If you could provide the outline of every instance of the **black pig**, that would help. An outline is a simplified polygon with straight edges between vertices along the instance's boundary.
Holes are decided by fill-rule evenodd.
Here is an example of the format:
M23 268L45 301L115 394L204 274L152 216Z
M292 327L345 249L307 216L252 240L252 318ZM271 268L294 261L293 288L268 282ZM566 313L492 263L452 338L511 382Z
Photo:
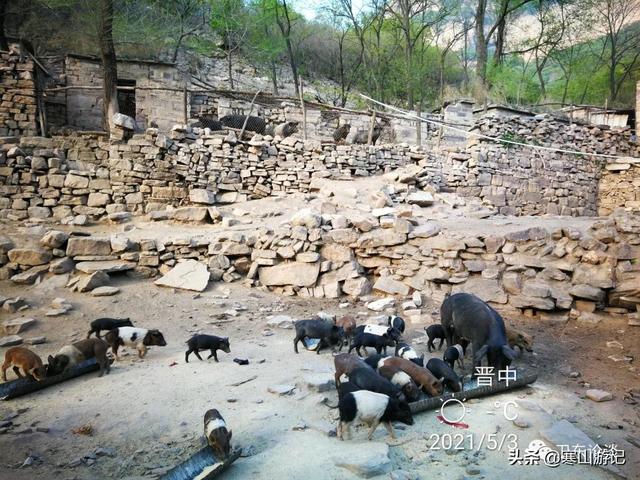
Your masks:
M207 358L207 360L213 357L216 363L218 361L217 354L217 350L221 350L226 353L230 353L230 345L228 337L219 337L211 335L200 334L192 336L187 342L188 348L185 354L185 362L188 363L189 355L193 352L201 362L202 360L198 350L210 350L210 354Z

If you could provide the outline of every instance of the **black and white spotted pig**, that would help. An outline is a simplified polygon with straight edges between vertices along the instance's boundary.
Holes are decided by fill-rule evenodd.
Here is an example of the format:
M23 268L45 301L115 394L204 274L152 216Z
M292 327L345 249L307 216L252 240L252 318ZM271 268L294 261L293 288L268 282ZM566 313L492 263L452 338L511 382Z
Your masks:
M85 339L63 347L54 356L48 355L47 376L54 376L59 374L88 359L95 358L99 366L100 370L99 376L101 377L105 372L108 374L110 370L110 364L107 355L108 345L104 340L95 338Z
M228 429L225 421L217 409L210 409L205 413L204 420L204 434L209 444L218 458L222 460L228 457L231 449L231 443L232 431Z
M404 358L411 361L420 367L424 367L424 354L419 356L416 350L408 344L403 342L399 342L396 347L395 355L399 357Z
M414 422L408 403L386 395L365 390L352 392L346 393L339 400L339 407L340 418L337 430L338 437L342 440L351 438L351 424L361 422L371 426L367 438L371 440L376 429L380 422L384 422L391 437L395 438L391 421L399 421L411 426Z
M185 354L185 362L188 363L189 356L193 351L199 360L203 360L199 354L199 350L210 350L210 354L207 358L207 360L213 357L216 363L218 361L217 354L217 350L221 350L226 353L230 353L230 345L228 337L219 337L211 335L197 334L190 338L187 343L188 349Z
M119 359L118 354L118 347L123 346L134 348L138 351L139 358L143 358L146 354L149 346L166 346L166 342L162 334L159 330L155 329L148 330L148 329L132 327L119 327L108 332L105 336L105 338L111 347L116 359Z
M443 359L453 370L455 361L458 361L459 366L464 369L464 358L466 347L465 347L459 343L448 347L445 351L443 355Z
M400 317L396 315L390 315L388 321L388 325L393 328L394 328L402 334L405 330L405 321Z

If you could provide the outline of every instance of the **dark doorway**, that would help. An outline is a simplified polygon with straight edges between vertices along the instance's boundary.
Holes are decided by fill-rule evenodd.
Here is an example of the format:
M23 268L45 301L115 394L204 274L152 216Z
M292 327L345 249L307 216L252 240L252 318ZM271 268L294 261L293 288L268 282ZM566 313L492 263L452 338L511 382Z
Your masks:
M135 119L136 117L136 109L135 92L136 80L118 79L117 83L118 91L117 99L120 113L127 115Z

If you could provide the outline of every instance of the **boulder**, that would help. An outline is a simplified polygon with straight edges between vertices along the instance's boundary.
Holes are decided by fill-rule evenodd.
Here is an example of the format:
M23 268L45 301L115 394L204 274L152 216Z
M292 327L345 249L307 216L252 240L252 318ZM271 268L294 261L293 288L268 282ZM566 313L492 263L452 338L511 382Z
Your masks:
M17 298L8 299L2 302L2 309L10 313L14 313L20 309L20 308L28 306L27 302L21 297L15 297Z
M357 239L357 246L360 248L370 248L382 246L389 246L401 244L406 241L407 235L391 229L376 229L363 234Z
M208 210L206 207L183 207L176 209L173 213L173 220L181 222L189 222L200 223L205 222L209 219Z
M108 274L101 271L94 272L95 273L81 277L78 281L75 286L79 292L87 292L99 287L106 285L110 282L110 278Z
M613 400L613 395L609 392L603 390L595 389L590 389L585 392L586 397L596 402L601 402Z
M98 287L92 290L91 290L90 294L95 297L107 296L111 296L116 294L120 291L119 288L115 287L107 286L101 286L103 287Z
M303 287L310 287L315 285L320 271L320 263L289 262L273 266L259 267L258 272L260 283L265 286L282 286L289 285Z
M290 222L292 226L303 226L309 229L315 228L319 228L322 224L322 219L321 215L317 212L306 208L299 211L292 216Z
M320 253L321 257L327 260L329 260L335 263L346 262L353 260L353 252L351 248L347 246L334 243L329 243L322 246Z
M598 288L585 284L578 284L580 285L575 285L569 289L569 292L572 296L589 300L593 300L597 302L600 302L604 300L604 292Z
M593 287L606 289L614 287L615 281L615 267L610 264L592 265L581 263L576 266L573 274L572 281L573 284L585 284Z
M354 297L358 297L366 295L370 293L372 288L371 283L366 277L357 277L355 278L350 278L345 280L342 287L342 291L348 295Z
M10 335L15 335L22 332L35 324L37 320L30 318L16 318L18 319L7 320L2 323L2 326L5 334Z
M211 205L215 204L216 197L214 192L204 189L192 189L189 193L189 200L193 203Z
M179 263L162 277L154 282L156 285L202 292L206 288L209 281L210 275L205 264L194 260L187 260Z
M7 253L10 261L19 265L34 266L42 265L48 263L52 257L51 252L43 249L19 248L14 248Z
M111 255L111 244L109 238L89 237L70 237L67 243L66 255L71 257L76 256L103 255Z
M44 235L40 241L41 245L47 248L55 249L58 248L62 248L67 241L70 236L66 233L61 231L55 230L51 230Z
M88 274L100 271L107 273L120 272L134 269L136 266L136 262L131 262L119 260L107 260L103 261L86 261L80 262L75 265L76 270Z
M121 113L115 113L112 118L112 123L116 126L120 127L124 129L133 131L136 127L135 120L131 117Z
M68 257L62 257L64 258L57 259L51 262L49 266L49 272L56 274L62 274L67 273L73 270L75 265L73 261Z
M442 230L438 224L431 222L427 222L416 227L408 234L409 238L429 238L438 234Z
M408 195L406 199L407 203L411 204L415 204L419 206L424 207L432 205L434 201L434 197L431 193L423 191L418 191L412 193Z
M320 393L331 391L335 388L335 383L334 376L330 373L319 373L305 376L304 380L306 385L308 389L315 392Z
M392 463L389 457L389 447L386 443L378 442L366 442L366 448L362 448L360 443L354 443L353 445L359 448L350 448L352 442L343 442L350 447L344 448L340 448L332 457L336 466L343 468L360 477L365 478L369 478L387 474L392 470Z
M49 269L49 265L40 265L38 266L34 266L27 270L12 276L11 281L18 284L33 284L38 278L38 277Z
M9 335L11 336L0 337L0 347L7 347L19 345L23 343L23 339L20 336L16 335Z
M380 312L395 305L395 299L392 297L387 297L381 299L370 302L365 306L369 309L373 311Z
M409 294L410 288L405 284L401 282L390 277L382 276L373 284L373 289L384 293L392 295L396 295L396 294L405 296Z

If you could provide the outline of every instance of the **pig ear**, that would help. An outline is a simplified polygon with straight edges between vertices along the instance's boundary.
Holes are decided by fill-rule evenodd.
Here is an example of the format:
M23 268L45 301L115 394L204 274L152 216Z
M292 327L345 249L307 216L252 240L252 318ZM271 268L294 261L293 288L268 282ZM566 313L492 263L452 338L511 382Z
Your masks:
M476 361L479 361L487 354L488 350L488 345L485 344L480 348L474 357L475 362Z
M231 440L232 434L232 430L229 430L228 433L227 439L230 440Z
M503 345L502 350L503 355L506 357L510 360L514 360L517 357L516 352L507 345Z

